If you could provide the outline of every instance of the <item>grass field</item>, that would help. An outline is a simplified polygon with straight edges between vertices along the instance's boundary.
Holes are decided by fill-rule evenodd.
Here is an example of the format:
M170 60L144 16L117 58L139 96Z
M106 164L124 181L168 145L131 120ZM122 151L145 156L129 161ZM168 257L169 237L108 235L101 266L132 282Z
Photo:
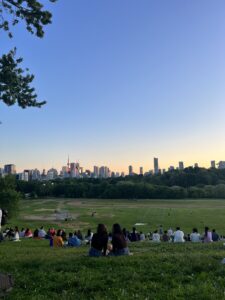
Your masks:
M88 246L84 246L74 249L51 249L47 240L24 240L20 243L6 242L0 243L0 271L13 274L15 281L15 287L8 297L10 299L172 299L225 299L225 266L219 262L225 257L225 247L222 242L210 244L153 244L149 241L129 244L130 249L135 255L127 257L109 257L96 259L87 257ZM153 201L95 200L49 199L47 200L29 200L23 201L19 215L16 219L11 220L11 225L28 226L33 229L42 225L46 228L52 226L64 228L68 231L72 229L81 229L84 233L89 226L94 232L96 225L100 222L105 223L109 230L114 222L118 222L129 230L136 222L147 223L137 228L145 232L154 231L161 223L165 229L179 225L188 233L195 225L202 231L205 225L218 230L218 232L225 235L225 201L219 200L157 200ZM73 220L67 221L55 220L56 210L69 213ZM92 211L96 212L95 216L91 217Z
M98 223L103 223L107 225L109 231L113 223L117 222L130 230L135 223L145 223L146 225L138 227L141 231L148 232L156 229L162 224L164 229L168 229L171 225L173 229L177 226L181 226L184 231L191 232L193 227L197 227L201 233L205 226L212 228L216 228L220 233L225 235L225 200L116 200L62 199L42 199L40 200L26 200L21 203L21 208L17 218L10 221L12 226L17 225L20 227L29 227L34 228L43 225L47 228L50 226L55 226L67 229L80 229L85 230L90 227L94 231ZM66 222L63 220L56 220L57 218L55 211L62 212L67 212L73 219ZM93 218L92 212L97 212Z

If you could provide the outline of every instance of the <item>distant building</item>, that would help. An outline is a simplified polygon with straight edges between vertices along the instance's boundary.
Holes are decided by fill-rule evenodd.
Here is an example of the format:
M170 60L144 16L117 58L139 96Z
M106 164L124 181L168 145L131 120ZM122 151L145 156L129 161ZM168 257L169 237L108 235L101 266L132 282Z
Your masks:
M44 168L41 174L41 180L46 180L46 170Z
M58 175L58 171L56 169L52 168L48 170L46 178L47 180L51 180L56 179Z
M211 168L216 168L216 164L215 160L212 160L211 163Z
M178 170L183 170L184 169L184 165L183 161L180 161L179 164L178 168L180 169Z
M218 164L218 169L225 169L225 161L220 161Z
M16 166L13 164L9 164L4 166L4 171L5 175L15 175L16 173Z
M68 178L70 174L69 175L69 170L68 166L63 166L61 170L60 175L64 178Z
M102 178L108 178L111 174L111 173L108 167L106 166L101 166L99 170L99 177Z
M28 175L28 181L32 180L32 170L27 170L29 169L25 170L24 171L23 173L27 174L25 175L25 179Z
M159 172L158 158L154 158L154 174L158 174Z
M125 173L123 172L121 172L121 177L125 177Z
M175 169L174 166L170 166L168 169L168 171L173 171Z
M80 168L79 163L70 163L70 176L73 178L78 178L80 173L79 174L79 170Z
M19 180L28 182L29 180L29 171L28 170L24 170L24 172L20 173L19 176Z
M33 169L35 170L31 170L31 180L40 180L41 179L41 175L39 170L37 169Z
M195 163L194 166L194 168L198 168L199 167L198 163Z
M143 167L140 167L140 171L139 174L142 175L143 175Z
M100 177L99 176L99 167L98 166L94 166L94 171L93 171L95 179L96 178Z
M133 175L133 167L130 165L128 168L128 172L129 176Z

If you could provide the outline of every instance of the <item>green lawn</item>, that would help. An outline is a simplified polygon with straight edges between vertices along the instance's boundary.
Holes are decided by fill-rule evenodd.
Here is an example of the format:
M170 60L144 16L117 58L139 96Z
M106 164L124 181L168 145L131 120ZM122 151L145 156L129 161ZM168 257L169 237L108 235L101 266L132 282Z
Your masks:
M34 228L43 225L47 228L50 226L62 227L66 229L81 229L86 231L87 228L95 229L98 223L105 223L110 231L113 223L118 222L129 230L135 223L146 223L146 225L137 227L147 233L147 232L157 229L160 224L165 228L180 226L184 231L189 232L196 226L201 233L205 225L211 228L216 228L220 233L225 235L225 200L104 200L74 199L43 199L41 200L27 200L22 202L20 212L17 218L10 221L12 226L17 225L20 227L29 227ZM55 217L55 210L68 212L73 217L73 221L57 221ZM95 216L91 217L92 211L96 212Z
M0 244L0 271L13 274L15 281L15 286L8 299L144 299L203 299L225 299L225 266L219 262L225 257L225 247L222 242L210 244L172 244L168 243L154 244L148 241L128 244L134 255L126 257L115 257L91 258L87 257L88 245L75 249L51 249L47 240L24 240L18 243L10 242L4 242ZM152 231L161 224L166 228L180 225L187 233L196 225L202 232L204 225L217 228L220 233L225 235L225 201L219 200L158 200L152 201L114 200L77 200L65 199L59 200L50 199L46 200L27 200L22 202L20 212L17 218L11 220L11 225L28 226L33 229L43 224L47 228L51 226L66 228L67 231L80 228L84 233L88 227L94 229L99 222L104 222L110 229L114 221L129 229L137 222L147 223L147 225L137 228L146 232ZM53 217L56 211L68 211L73 217L73 221L56 221ZM96 211L96 215L91 217L92 211Z
M217 243L208 245L202 244L195 245L188 243L180 245L172 244L154 244L147 242L131 244L130 248L135 255L128 257L87 258L88 247L84 246L78 249L53 249L49 248L47 241L26 240L19 243L5 242L0 245L0 270L14 275L16 284L8 299L117 299L199 299L206 300L225 299L225 266L219 263L225 255L225 249L222 243Z

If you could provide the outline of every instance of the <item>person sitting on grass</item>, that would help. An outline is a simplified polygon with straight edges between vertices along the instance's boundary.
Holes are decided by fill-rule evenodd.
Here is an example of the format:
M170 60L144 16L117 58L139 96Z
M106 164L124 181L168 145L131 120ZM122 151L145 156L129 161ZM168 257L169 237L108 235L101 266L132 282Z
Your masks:
M140 241L144 241L146 239L145 235L141 230L140 235Z
M67 236L65 230L61 230L61 235L63 242L67 242Z
M175 242L173 243L181 243L185 242L184 237L184 232L180 230L180 227L177 227L176 230L173 235L174 237L173 241Z
M107 230L104 224L99 224L97 228L97 233L94 234L91 241L91 247L89 251L89 256L96 257L104 256L106 255L108 240L108 235Z
M130 235L129 231L125 230L127 229L125 228L124 227L122 231L126 241L128 242L129 240L129 235Z
M187 242L190 242L191 240L190 238L190 234L188 234L184 236L184 240Z
M45 231L43 226L42 225L38 232L39 239L40 238L46 238L47 233L45 232L47 231Z
M32 231L28 228L25 230L24 237L27 238L32 238L33 236L33 235Z
M201 237L199 233L198 232L197 228L193 228L191 235L190 233L190 238L191 242L196 242L194 243L199 242L201 241Z
M112 250L109 255L119 256L122 255L129 255L129 250L127 246L127 243L121 228L119 224L117 223L113 225L112 232Z
M162 234L162 238L161 238L163 242L168 242L170 238L167 231L165 229L163 236Z
M78 230L76 236L77 234L78 239L83 240L83 236L80 230Z
M173 231L171 227L168 229L168 236L171 237L173 236Z
M53 235L53 247L63 247L64 243L62 238L61 235L61 231L62 233L61 229L58 229L57 233L54 237Z
M11 228L6 228L3 234L4 234L4 237L10 239L8 240L12 240L14 236L14 230L10 227Z
M152 241L155 242L160 242L160 233L159 235L158 230L155 230L152 236Z
M25 235L25 229L23 227L19 233L20 238L23 238Z
M38 235L39 231L37 228L34 230L33 237L35 239L40 239Z
M19 241L20 241L19 230L17 226L16 225L14 231L14 235L12 239L12 240L16 242Z
M91 242L93 236L93 232L92 234L91 229L88 229L87 234L85 237L85 241L86 245L89 245Z
M130 237L129 238L131 242L135 242L139 240L138 234L135 227L133 227L132 230L131 234L130 232Z
M81 241L76 237L78 236L71 234L73 233L69 233L68 244L66 244L70 247L77 247L81 245Z
M209 229L209 227L205 227L205 231L203 237L203 241L204 243L208 243L213 242L212 237L212 233Z
M220 240L220 238L215 229L213 229L212 232L212 238L213 242L216 242Z

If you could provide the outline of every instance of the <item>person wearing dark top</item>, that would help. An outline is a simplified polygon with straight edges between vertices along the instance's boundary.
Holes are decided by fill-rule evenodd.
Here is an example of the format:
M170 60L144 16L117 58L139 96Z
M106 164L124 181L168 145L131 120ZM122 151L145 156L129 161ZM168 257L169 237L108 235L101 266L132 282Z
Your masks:
M35 229L33 234L33 238L38 239L39 238L38 234L39 230L37 229Z
M129 255L129 250L127 246L127 242L126 240L119 224L114 224L112 230L112 253L111 251L110 255L120 256L118 255Z
M218 239L220 239L218 234L217 234L215 229L213 229L212 232L212 238L213 242L216 242L220 240Z
M169 240L169 236L167 231L164 231L164 234L162 236L162 241L164 242L168 242Z
M106 253L108 242L108 235L107 230L104 224L99 224L97 229L97 233L94 234L91 241L91 247L89 251L89 256L100 257L98 256L106 255Z
M130 241L133 242L138 241L138 235L137 234L136 229L134 226L130 235Z

